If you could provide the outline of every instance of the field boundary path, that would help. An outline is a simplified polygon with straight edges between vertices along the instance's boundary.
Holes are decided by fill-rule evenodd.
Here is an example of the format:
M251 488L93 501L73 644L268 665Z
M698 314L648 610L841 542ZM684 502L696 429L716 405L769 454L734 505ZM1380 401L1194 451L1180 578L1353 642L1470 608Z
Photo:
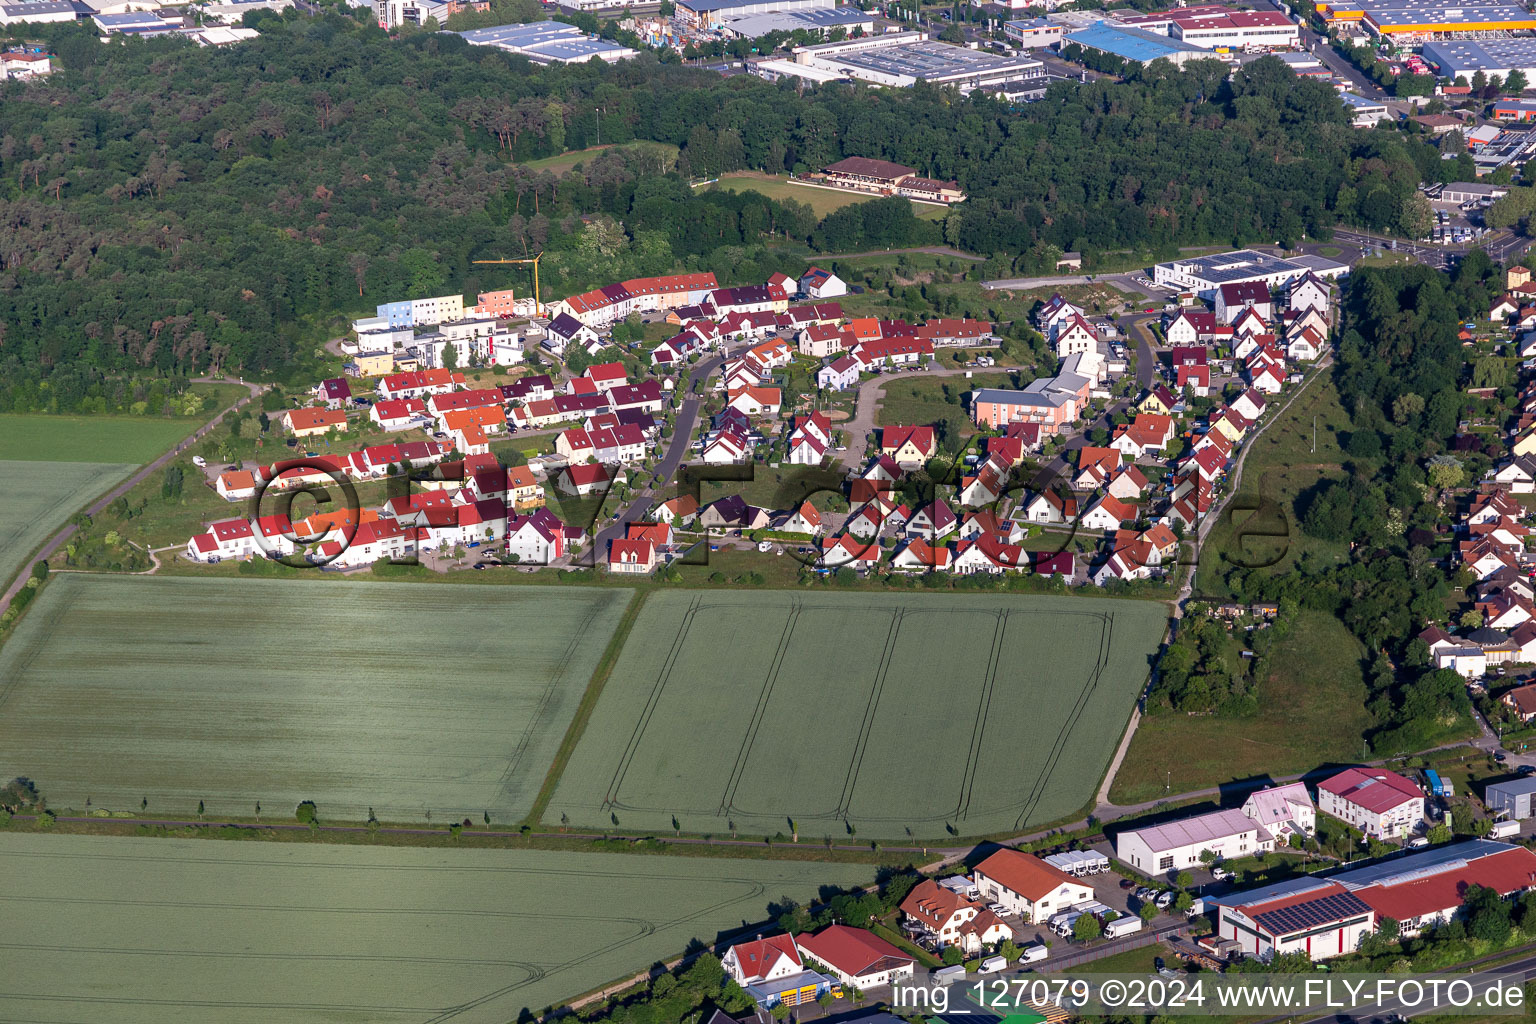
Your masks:
M174 447L140 469L87 506L84 511L93 517L100 514L110 503L142 482L193 443L207 434L220 424L228 414L241 408L267 389L267 385L242 381L238 382L250 392L219 412L211 419ZM67 523L39 548L19 569L0 599L0 615L7 610L15 596L25 584L37 562L44 561L61 548L78 530L73 522ZM200 377L191 379L195 383L234 383L225 378Z

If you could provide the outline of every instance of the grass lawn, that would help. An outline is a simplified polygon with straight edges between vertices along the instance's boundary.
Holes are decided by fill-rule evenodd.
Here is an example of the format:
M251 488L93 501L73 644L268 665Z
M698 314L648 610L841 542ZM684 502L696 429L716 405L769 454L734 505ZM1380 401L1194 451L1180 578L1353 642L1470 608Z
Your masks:
M1016 385L1010 374L978 371L970 379L960 376L926 377L919 373L893 376L880 390L876 423L881 426L894 425L929 424L944 416L956 416L965 422L965 434L975 433L974 423L969 419L963 398L971 392L981 388L1010 388Z
M874 880L870 865L555 852L125 839L0 833L0 867L30 883L7 896L6 939L15 962L27 965L6 987L7 1017L92 1024L165 1024L169 1022L295 1024L416 1024L431 1020L468 1024L506 1024L681 954L694 939L707 944L749 926L769 932L767 904L783 895L809 904L822 884L850 888Z
M658 171L666 171L675 162L678 152L677 147L665 143L648 141L638 141L629 143L592 147L559 155L525 162L522 166L529 169L549 172L561 176L579 164L590 163L602 150L621 149L654 153L658 158Z
M1264 566L1269 573L1290 572L1301 557L1341 562L1348 558L1348 544L1322 541L1301 533L1296 498L1326 479L1344 478L1341 432L1348 431L1349 417L1340 405L1336 388L1326 379L1309 382L1306 392L1256 437L1249 441L1239 493L1223 510L1201 551L1194 593L1215 600L1228 600L1232 595L1224 577L1235 565ZM1314 422L1316 426L1316 450L1312 447Z
M1163 606L1149 602L1021 596L658 591L649 597L546 812L546 822L565 814L575 824L665 829L718 833L734 828L759 834L786 831L792 818L804 836L929 837L990 834L1069 817L1090 800L1143 682L1166 621Z
M1160 957L1164 959L1166 965L1178 969L1183 963L1174 957L1170 949L1162 943L1153 943L1065 969L1064 974L1156 974L1155 960Z
M1374 722L1364 706L1366 694L1360 662L1366 651L1338 619L1323 612L1302 611L1270 661L1270 671L1258 690L1259 714L1251 718L1195 717L1174 712L1142 718L1109 796L1114 803L1127 804L1157 799L1166 791L1178 793L1266 775L1281 776L1308 771L1329 760L1349 761L1362 756L1362 736Z
M136 464L151 461L190 435L207 417L181 418L90 416L19 415L0 415L0 460Z
M781 200L790 199L810 205L819 219L843 207L866 202L879 197L812 186L791 181L785 176L772 176L757 172L744 171L723 175L720 180L709 187L736 192L755 191L770 199ZM920 219L940 221L949 213L948 208L931 204L913 202L913 212Z
M133 465L63 462L0 461L0 590L5 585L27 557L73 514L133 471Z
M515 587L485 589L432 585L293 580L120 577L69 574L53 578L0 655L0 774L36 777L53 807L139 810L144 798L151 812L188 815L203 801L212 814L250 814L257 801L285 816L299 800L313 799L330 819L365 820L371 807L380 818L405 821L473 817L511 823L527 812L630 592L616 589Z

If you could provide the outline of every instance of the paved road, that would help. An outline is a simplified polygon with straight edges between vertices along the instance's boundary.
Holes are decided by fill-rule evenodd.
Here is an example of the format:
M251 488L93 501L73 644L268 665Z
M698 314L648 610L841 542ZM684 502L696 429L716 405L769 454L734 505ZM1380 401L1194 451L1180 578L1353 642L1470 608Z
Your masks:
M935 377L952 377L977 372L985 373L1006 372L1006 368L942 368L884 373L861 383L856 390L855 409L852 418L834 425L848 434L848 452L842 453L838 462L852 464L862 459L864 449L863 442L877 429L876 418L881 402L877 400L883 388L907 379L923 379Z
M686 383L686 396L678 408L668 447L656 470L664 489L676 480L678 471L688 455L702 400L694 391L695 385L701 386L729 357L728 353L700 361L690 373ZM591 552L594 565L606 561L608 546L613 539L621 538L628 523L644 520L657 501L654 489L649 487L638 491L636 496L611 524L596 532Z
M921 253L946 256L971 262L983 262L985 257L956 250L950 247L919 247L873 250L851 253L824 255L817 257L822 260L841 259L851 259L904 253L911 254Z
M1049 287L1095 284L1107 284L1127 293L1163 300L1167 296L1137 282L1132 274L1097 274L1093 275L1065 275L1019 278L1001 279L981 282L982 288L992 290L1025 290Z
M178 445L141 469L86 507L84 511L93 517L99 515L110 503L130 490L166 464L178 454L219 425L227 414L242 407L266 389L266 385L242 382L250 393L223 410ZM78 530L73 523L69 523L52 536L26 565L22 566L0 599L0 615L4 612L29 577L31 569L36 562L46 560L59 550ZM222 378L193 378L196 383L234 383Z

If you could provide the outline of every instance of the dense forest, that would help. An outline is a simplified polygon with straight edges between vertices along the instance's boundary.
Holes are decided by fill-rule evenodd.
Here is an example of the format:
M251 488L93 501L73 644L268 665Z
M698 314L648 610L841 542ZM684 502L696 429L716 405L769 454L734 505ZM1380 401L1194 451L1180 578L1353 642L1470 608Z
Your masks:
M1420 175L1441 169L1433 147L1392 131L1354 131L1329 88L1297 79L1274 60L1251 63L1229 83L1222 64L1151 70L1122 82L1058 83L1044 101L1021 108L930 87L884 92L837 84L807 92L745 76L726 79L647 54L623 64L538 68L524 59L434 33L392 38L378 28L331 12L315 18L264 18L261 39L236 47L204 50L178 39L136 39L104 46L83 26L35 26L59 56L62 69L44 81L6 84L0 94L0 410L116 407L124 373L291 373L330 322L388 299L519 283L469 261L545 249L545 292L558 295L633 274L701 267L732 283L804 266L773 247L842 251L944 240L1024 268L1061 249L1083 250L1090 261L1108 250L1319 235L1338 220L1391 231L1409 216ZM804 204L690 188L689 179L747 167L772 172L820 167L846 155L880 156L960 181L974 198L940 225L916 220L901 203L874 204L818 222ZM610 150L563 178L528 162L592 145L647 139L681 148Z
M1463 680L1453 672L1431 670L1424 643L1414 638L1427 622L1442 621L1468 579L1447 557L1449 546L1437 531L1456 507L1452 489L1479 477L1488 464L1485 455L1453 452L1452 441L1465 415L1492 412L1513 397L1506 361L1497 356L1479 357L1468 366L1458 334L1461 320L1486 315L1491 291L1500 285L1499 274L1484 252L1473 250L1450 276L1423 266L1359 269L1350 277L1343 298L1338 363L1332 375L1350 419L1344 479L1323 481L1297 498L1300 531L1325 540L1351 542L1351 557L1341 565L1304 559L1286 570L1231 568L1226 579L1236 595L1245 600L1268 600L1335 613L1370 651L1364 672L1376 727L1370 742L1379 754L1426 749L1466 726L1471 712ZM1473 398L1464 391L1468 383L1500 389L1494 400Z

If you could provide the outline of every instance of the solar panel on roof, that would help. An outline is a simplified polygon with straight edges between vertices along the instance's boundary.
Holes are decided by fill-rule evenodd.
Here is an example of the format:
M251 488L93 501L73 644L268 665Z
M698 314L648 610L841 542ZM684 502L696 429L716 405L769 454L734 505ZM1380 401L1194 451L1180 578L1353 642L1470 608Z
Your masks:
M1255 922L1277 937L1319 926L1333 923L1350 916L1370 913L1370 907L1354 893L1338 893L1306 902L1256 914L1253 918Z

